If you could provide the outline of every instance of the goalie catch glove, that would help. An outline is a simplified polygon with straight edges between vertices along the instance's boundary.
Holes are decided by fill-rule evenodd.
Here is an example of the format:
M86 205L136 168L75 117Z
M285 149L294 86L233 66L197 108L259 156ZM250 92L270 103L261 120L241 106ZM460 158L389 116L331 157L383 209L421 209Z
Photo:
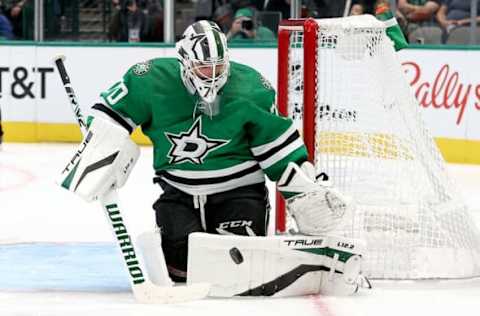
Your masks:
M310 162L306 161L300 166L292 162L289 163L277 184L279 190L286 199L286 204L289 215L293 217L300 233L308 235L322 235L331 231L338 226L348 209L349 199L333 189L330 181L315 181L315 168Z
M87 134L72 158L62 172L61 177L58 182L61 186L78 195L86 201L93 201L103 195L106 191L112 187L118 188L124 185L139 156L140 151L138 146L132 141L127 130L118 125L100 117L96 117L92 122L90 126Z

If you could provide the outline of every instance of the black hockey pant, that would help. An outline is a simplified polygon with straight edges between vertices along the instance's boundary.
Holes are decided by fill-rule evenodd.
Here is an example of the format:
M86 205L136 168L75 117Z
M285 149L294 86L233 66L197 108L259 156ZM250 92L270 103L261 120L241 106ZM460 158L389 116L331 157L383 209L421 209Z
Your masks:
M202 196L192 196L162 181L158 181L163 189L163 193L153 206L156 213L156 221L161 233L163 250L170 275L174 281L186 281L188 245L188 235L193 232L206 232L216 234L226 234L265 236L267 231L269 207L268 192L264 183L251 185L220 193L208 195L203 201L199 201Z

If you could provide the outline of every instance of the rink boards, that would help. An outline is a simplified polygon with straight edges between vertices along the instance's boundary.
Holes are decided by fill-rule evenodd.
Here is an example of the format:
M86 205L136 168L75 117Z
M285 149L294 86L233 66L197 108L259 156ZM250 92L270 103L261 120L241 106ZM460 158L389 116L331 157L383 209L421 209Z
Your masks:
M175 57L175 49L171 46L159 45L143 45L139 46L123 45L114 46L104 45L73 45L48 43L39 45L6 43L0 45L0 105L5 132L5 140L19 142L76 142L80 140L81 135L76 125L58 75L52 63L53 57L59 54L67 55L66 65L71 77L72 84L81 104L81 108L86 112L98 99L99 93L118 81L129 67L137 62L157 57ZM451 162L480 163L480 125L475 123L480 119L480 80L477 74L480 49L465 48L443 49L432 47L425 49L406 49L399 54L408 81L419 102L424 119L446 159ZM258 70L273 83L276 83L276 47L246 47L232 48L232 60L247 64ZM150 143L138 129L134 135L135 140L142 144Z

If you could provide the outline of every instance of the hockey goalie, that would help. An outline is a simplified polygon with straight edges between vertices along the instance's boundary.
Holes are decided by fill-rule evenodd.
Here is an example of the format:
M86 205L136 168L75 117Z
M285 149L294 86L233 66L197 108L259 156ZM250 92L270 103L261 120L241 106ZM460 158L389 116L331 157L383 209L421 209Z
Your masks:
M112 187L121 187L138 157L138 149L129 136L138 125L153 144L155 180L163 192L153 205L158 231L141 234L136 241L142 253L149 277L157 284L170 286L172 281L192 283L207 282L211 284L210 295L223 297L240 296L287 296L315 294L349 295L370 284L362 274L362 254L365 246L361 240L343 238L329 234L352 209L350 201L332 187L328 181L317 180L313 165L307 161L307 153L299 133L290 119L277 115L275 108L275 93L268 81L254 69L230 60L225 36L214 22L198 21L187 28L176 47L178 58L158 58L136 64L127 71L123 78L101 94L100 101L93 106L87 139L77 153L75 170L65 169L61 185L88 200L94 200ZM267 236L269 205L265 176L275 182L287 201L288 210L297 227L293 235Z

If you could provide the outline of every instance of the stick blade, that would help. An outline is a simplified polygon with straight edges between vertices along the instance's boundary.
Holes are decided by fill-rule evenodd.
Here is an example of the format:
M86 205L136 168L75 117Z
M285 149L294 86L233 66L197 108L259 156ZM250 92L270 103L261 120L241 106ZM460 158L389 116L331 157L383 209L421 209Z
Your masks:
M154 304L161 304L187 302L202 299L208 295L210 288L210 284L206 283L197 283L189 285L169 287L167 286L157 286L150 282L146 282L140 285L135 285L133 289L135 298L141 303Z

